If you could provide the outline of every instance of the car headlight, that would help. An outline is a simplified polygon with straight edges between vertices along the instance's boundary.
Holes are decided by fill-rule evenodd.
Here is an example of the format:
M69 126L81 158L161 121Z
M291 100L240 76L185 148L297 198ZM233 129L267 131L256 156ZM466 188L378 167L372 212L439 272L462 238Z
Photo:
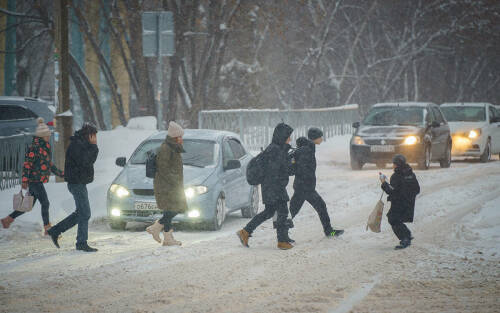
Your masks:
M114 194L118 197L121 198L126 197L130 195L130 193L128 189L120 185L116 184L112 184L110 188L110 192Z
M196 209L188 211L188 217L191 218L196 218L200 217L200 211Z
M478 138L481 134L481 130L479 129L474 129L476 130L471 130L468 135L468 136L470 139L474 139Z
M120 209L116 208L113 208L111 211L111 215L116 217L120 217L121 216L121 212Z
M189 187L185 189L185 194L186 198L192 198L198 195L204 194L208 192L208 188L205 186L192 186L194 187Z
M410 136L409 136L405 138L403 144L406 145L413 145L419 142L420 140L420 138L416 136L412 136L414 135Z
M362 137L358 136L355 136L353 139L353 144L358 145L365 145L365 143Z

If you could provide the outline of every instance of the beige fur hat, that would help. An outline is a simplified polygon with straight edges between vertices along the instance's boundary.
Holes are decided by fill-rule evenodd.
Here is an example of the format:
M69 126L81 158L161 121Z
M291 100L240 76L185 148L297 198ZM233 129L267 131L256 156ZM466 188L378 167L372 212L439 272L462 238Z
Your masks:
M175 138L176 137L181 137L184 135L184 131L182 127L178 124L172 121L169 124L169 126L167 132L168 136Z
M48 126L44 123L44 119L41 117L40 116L37 120L38 126L37 125L35 136L40 137L47 137L51 135L51 132Z

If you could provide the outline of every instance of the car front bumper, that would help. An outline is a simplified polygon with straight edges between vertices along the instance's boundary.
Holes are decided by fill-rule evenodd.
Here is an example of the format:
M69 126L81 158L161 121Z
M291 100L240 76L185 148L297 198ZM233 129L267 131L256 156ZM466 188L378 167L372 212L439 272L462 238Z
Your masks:
M156 204L154 196L140 196L132 194L130 197L121 199L108 194L107 205L107 214L110 221L135 222L144 222L146 223L153 222L163 216L163 211L158 209L154 210L137 210L135 207L135 202L150 203ZM211 192L197 196L191 199L187 200L188 206L188 212L182 214L178 214L173 218L173 222L191 223L195 224L210 221L214 216L216 200L212 200ZM198 217L189 217L187 213L193 210L198 210L200 214ZM112 209L118 209L120 212L120 216L116 216L112 214Z
M424 146L421 142L413 145L394 145L394 151L388 152L376 152L372 151L371 145L359 145L351 144L350 149L350 153L351 157L363 163L378 163L383 162L388 163L392 162L392 158L397 154L401 154L405 156L408 162L413 163L420 161L424 156Z
M475 139L471 139L466 136L459 134L452 134L452 141L453 142L452 149L452 156L461 157L459 156L468 157L480 157L485 146L486 142L481 136Z

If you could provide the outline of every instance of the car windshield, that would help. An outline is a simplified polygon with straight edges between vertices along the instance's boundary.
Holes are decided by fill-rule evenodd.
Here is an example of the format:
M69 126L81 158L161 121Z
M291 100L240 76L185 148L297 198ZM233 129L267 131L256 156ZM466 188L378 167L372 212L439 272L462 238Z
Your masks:
M477 122L486 120L486 113L484 107L460 106L451 106L449 107L441 107L441 109L444 114L447 121L452 122Z
M198 167L203 167L212 166L217 163L218 157L219 146L215 141L201 140L188 139L184 140L183 147L185 151L182 155L183 164ZM163 140L150 140L139 146L132 156L130 160L132 164L145 164L147 157L147 153L150 151L157 151L163 142Z
M391 125L419 125L423 124L424 114L424 107L397 107L393 106L391 107L375 107L368 113L363 122L364 125L390 126Z

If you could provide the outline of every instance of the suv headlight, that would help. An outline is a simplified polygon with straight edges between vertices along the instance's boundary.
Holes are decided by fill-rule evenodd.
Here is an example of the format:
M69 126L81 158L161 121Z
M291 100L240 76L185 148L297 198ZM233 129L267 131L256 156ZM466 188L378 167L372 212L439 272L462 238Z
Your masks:
M420 138L417 136L411 135L413 136L409 136L405 138L403 144L406 145L413 145L419 142L420 142Z
M353 139L353 144L356 145L365 145L365 143L362 137L358 136L355 136Z
M112 193L118 197L121 198L129 196L130 194L129 190L123 186L116 184L112 184L109 190Z
M468 133L468 137L471 139L475 139L478 138L481 134L481 129L474 129L476 130L472 130Z
M185 189L185 195L187 199L192 198L198 195L204 194L208 192L208 188L205 186L193 186Z

